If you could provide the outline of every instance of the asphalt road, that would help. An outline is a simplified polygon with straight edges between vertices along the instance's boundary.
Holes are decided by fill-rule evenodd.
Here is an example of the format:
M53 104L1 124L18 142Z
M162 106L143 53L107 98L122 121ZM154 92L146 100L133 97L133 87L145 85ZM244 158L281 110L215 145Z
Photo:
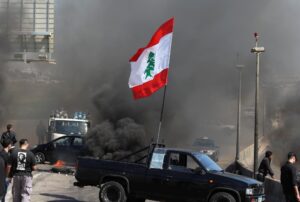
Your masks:
M95 187L89 187L79 188L72 185L75 180L74 175L69 175L53 173L50 170L52 166L46 165L39 165L39 170L33 173L33 191L31 197L31 202L99 202L98 196L99 188ZM10 185L6 198L6 202L12 202L11 186ZM154 202L149 200L146 202Z

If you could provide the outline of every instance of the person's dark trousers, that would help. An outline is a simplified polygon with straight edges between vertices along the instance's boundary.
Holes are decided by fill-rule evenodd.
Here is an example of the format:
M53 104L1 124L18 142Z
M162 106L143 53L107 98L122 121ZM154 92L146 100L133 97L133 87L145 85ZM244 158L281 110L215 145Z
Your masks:
M1 201L1 202L5 202L5 199L7 192L8 187L10 183L7 179L5 182L5 192L3 197Z
M295 194L289 194L285 193L286 202L298 202L297 198L296 198Z

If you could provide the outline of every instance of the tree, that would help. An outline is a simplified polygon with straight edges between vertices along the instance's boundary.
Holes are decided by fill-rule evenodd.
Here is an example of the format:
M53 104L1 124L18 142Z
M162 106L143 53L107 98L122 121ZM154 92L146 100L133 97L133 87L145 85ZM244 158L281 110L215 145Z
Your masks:
M155 53L154 53L151 51L148 56L147 64L148 62L148 64L144 72L145 76L145 80L146 79L149 77L153 77L152 72L153 70L154 72L155 62Z

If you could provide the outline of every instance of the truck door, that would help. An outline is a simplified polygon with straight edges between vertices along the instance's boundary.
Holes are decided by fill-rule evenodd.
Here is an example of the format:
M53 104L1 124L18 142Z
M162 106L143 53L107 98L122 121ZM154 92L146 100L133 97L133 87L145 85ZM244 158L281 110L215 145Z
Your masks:
M199 163L189 153L181 152L174 151L174 152L170 151L167 155L167 162L163 171L163 176L162 180L163 188L162 188L164 192L169 199L179 200L190 199L198 199L205 198L207 191L208 180L206 175L201 175L197 174L196 170L200 167ZM194 192L197 190L197 193Z

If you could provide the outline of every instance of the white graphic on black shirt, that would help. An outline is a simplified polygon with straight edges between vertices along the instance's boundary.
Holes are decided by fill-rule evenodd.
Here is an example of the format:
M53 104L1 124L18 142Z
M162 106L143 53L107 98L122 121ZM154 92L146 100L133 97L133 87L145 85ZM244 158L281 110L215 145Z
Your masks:
M26 159L27 153L25 152L18 152L17 165L17 170L19 170L24 171L25 169L26 163Z

